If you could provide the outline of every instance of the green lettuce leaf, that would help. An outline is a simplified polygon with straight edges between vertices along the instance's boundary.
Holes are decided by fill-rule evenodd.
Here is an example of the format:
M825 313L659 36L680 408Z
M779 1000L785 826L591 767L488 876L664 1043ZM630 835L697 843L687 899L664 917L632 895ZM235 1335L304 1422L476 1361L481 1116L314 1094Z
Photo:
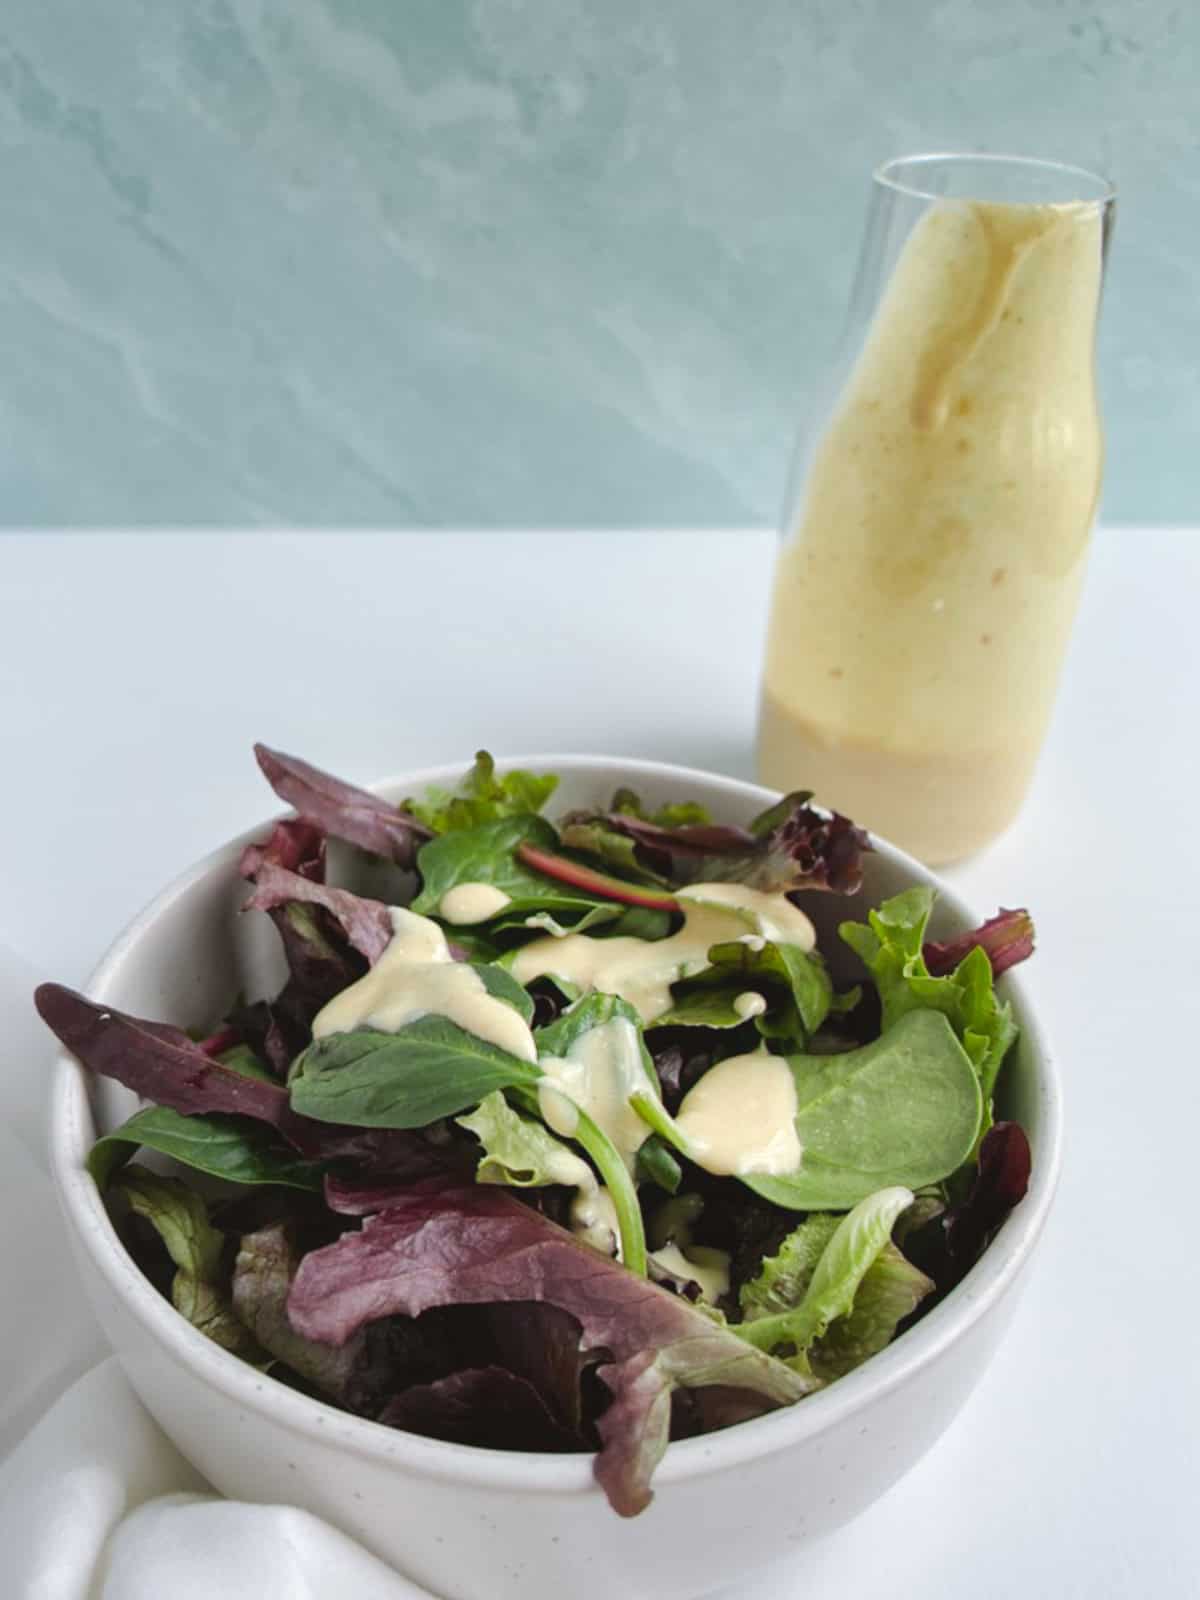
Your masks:
M777 1254L764 1261L756 1277L743 1286L740 1297L744 1320L732 1330L758 1348L769 1352L787 1348L797 1369L828 1380L844 1374L892 1341L896 1327L934 1286L906 1260L891 1242L892 1227L914 1198L910 1190L896 1185L867 1196L843 1219L818 1214L809 1217L786 1239Z
M483 1150L476 1171L477 1182L509 1185L516 1187L543 1187L556 1184L578 1187L590 1181L591 1173L584 1160L538 1121L523 1117L510 1107L501 1091L494 1091L483 1099L473 1113L455 1119L458 1124L477 1138Z
M867 966L879 992L885 1029L908 1013L921 1008L939 1011L948 1019L977 1071L983 1096L985 1117L980 1133L990 1124L991 1100L1000 1067L1018 1032L1010 1004L996 998L991 963L983 946L975 946L948 976L931 977L921 951L934 898L933 890L920 886L899 893L868 914L868 923L843 922L839 934Z
M158 1234L176 1268L171 1290L172 1305L194 1326L221 1347L259 1366L264 1354L234 1312L223 1285L222 1262L225 1236L210 1224L204 1199L180 1180L160 1176L135 1164L118 1173L109 1187L124 1196L132 1211L150 1223Z
M539 813L558 785L558 777L552 774L538 775L518 769L497 777L493 757L485 750L476 754L474 765L453 794L430 787L423 801L405 800L401 808L439 835L473 828L509 817Z

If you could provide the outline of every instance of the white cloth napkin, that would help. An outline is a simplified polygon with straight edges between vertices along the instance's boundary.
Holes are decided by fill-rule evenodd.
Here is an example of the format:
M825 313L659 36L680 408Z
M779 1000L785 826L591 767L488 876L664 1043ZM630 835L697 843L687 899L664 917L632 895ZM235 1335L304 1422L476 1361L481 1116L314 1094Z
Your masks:
M358 1600L419 1600L426 1595L335 1529L299 1508L226 1501L215 1495L146 1413L107 1350L77 1282L44 1157L45 1084L51 1048L29 1000L35 979L19 959L0 944L0 1270L4 1287L0 1302L0 1587L6 1600L303 1600L346 1594Z

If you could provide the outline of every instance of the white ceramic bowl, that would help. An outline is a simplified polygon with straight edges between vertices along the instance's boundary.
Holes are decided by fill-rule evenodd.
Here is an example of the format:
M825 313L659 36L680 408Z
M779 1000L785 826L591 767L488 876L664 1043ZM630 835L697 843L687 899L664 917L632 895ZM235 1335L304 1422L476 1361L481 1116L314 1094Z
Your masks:
M1031 1189L967 1279L913 1329L861 1368L796 1406L720 1433L671 1445L656 1475L654 1504L636 1520L617 1519L593 1481L591 1457L496 1452L425 1439L344 1414L272 1381L216 1347L174 1312L126 1256L83 1163L93 1139L134 1110L134 1096L112 1083L94 1080L66 1054L57 1063L52 1100L52 1161L78 1264L93 1304L134 1389L181 1450L218 1489L232 1498L299 1505L329 1520L436 1594L455 1600L601 1600L692 1596L738 1579L843 1523L879 1496L935 1443L980 1377L1014 1310L1016 1288L1046 1219L1060 1160L1060 1105L1057 1072L1018 979L1001 981L1021 1021L1021 1039L1002 1079L1001 1109L1029 1130L1034 1157ZM91 997L138 1014L189 1025L208 1024L240 986L255 994L281 976L266 918L236 916L246 891L234 868L244 842L264 836L265 823L221 848L166 889L115 942L87 986ZM703 802L723 821L744 821L776 797L747 783L658 763L545 755L507 763L560 772L563 781L550 809L603 802L618 783L635 787L652 803L687 797ZM879 842L854 913L917 881L940 890L934 930L944 936L978 920L914 860ZM411 773L376 787L391 799L458 780L461 765ZM831 926L846 904L812 896L824 949L832 955Z

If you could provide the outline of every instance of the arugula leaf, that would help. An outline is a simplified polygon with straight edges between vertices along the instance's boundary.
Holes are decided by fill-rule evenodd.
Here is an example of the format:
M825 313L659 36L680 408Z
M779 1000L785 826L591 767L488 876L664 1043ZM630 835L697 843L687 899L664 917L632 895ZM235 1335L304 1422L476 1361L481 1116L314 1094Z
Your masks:
M770 1351L790 1346L797 1368L829 1379L843 1374L892 1341L897 1325L934 1286L906 1260L890 1241L893 1225L914 1199L910 1190L896 1185L867 1196L843 1219L818 1214L809 1217L786 1239L777 1254L764 1261L757 1276L743 1286L740 1297L745 1320L733 1330L757 1348Z
M271 1137L263 1125L242 1117L217 1115L184 1115L163 1106L154 1106L138 1111L117 1129L96 1141L87 1158L88 1170L102 1192L115 1171L129 1161L139 1147L155 1150L189 1167L231 1182L254 1185L269 1184L314 1191L321 1189L321 1167L299 1159L290 1149Z
M517 768L497 778L493 756L485 750L477 752L474 764L453 794L433 787L427 789L424 802L408 799L401 803L403 809L437 834L466 830L512 816L538 813L557 787L559 779L554 774L537 775Z
M305 1255L293 1284L288 1307L293 1326L307 1337L330 1343L345 1342L369 1321L393 1314L415 1317L436 1306L543 1300L578 1319L582 1353L605 1357L597 1373L614 1397L598 1424L602 1444L594 1470L613 1507L623 1515L635 1515L650 1501L649 1479L668 1442L672 1391L713 1386L737 1389L760 1411L791 1403L812 1390L816 1383L750 1346L704 1313L583 1245L502 1189L477 1186L434 1196L410 1193L331 1245Z
M792 1210L846 1210L884 1186L903 1185L914 1189L946 1178L966 1160L974 1144L980 1113L980 1089L973 1067L944 1017L936 1011L919 1010L906 1013L873 1043L838 1055L787 1057L797 1090L796 1128L803 1154L798 1171L781 1177L750 1175L741 1180L765 1199Z
M990 1123L990 1104L998 1072L1018 1032L1010 1004L998 1000L994 991L992 967L985 947L975 944L948 976L931 977L923 953L924 936L934 900L933 890L919 885L893 897L869 913L868 924L847 922L840 925L840 936L867 966L879 991L884 1029L918 1007L941 1011L950 1022L977 1071L983 1095L986 1123Z
M390 1034L365 1028L316 1040L297 1058L290 1083L291 1105L300 1114L317 1120L361 1127L416 1129L476 1106L493 1090L537 1084L540 1070L437 1015L427 1015Z
M110 1189L123 1195L133 1212L152 1224L176 1268L171 1290L172 1305L193 1325L221 1347L258 1365L263 1355L250 1334L236 1316L221 1285L221 1264L225 1236L210 1224L204 1200L180 1180L160 1176L135 1164L118 1173Z
M419 914L435 915L446 892L462 883L486 883L506 893L511 903L503 908L506 919L518 911L583 912L605 903L602 897L585 892L525 867L515 856L516 848L524 842L552 850L557 846L557 836L550 824L540 817L524 814L434 838L421 849L417 862L424 886L410 908Z
M473 1134L483 1148L476 1172L476 1182L509 1185L516 1187L543 1187L557 1183L575 1187L595 1182L591 1170L583 1160L540 1122L524 1118L510 1107L499 1090L487 1094L471 1115L456 1117L457 1124Z

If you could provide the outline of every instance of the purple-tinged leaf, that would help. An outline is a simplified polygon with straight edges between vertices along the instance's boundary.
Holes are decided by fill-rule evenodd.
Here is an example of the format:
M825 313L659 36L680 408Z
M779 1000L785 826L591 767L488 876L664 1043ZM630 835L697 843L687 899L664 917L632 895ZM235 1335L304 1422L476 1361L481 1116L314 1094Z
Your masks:
M971 950L978 946L983 948L989 959L994 978L1033 955L1035 940L1034 923L1028 911L1022 908L1011 910L1004 909L975 929L946 941L929 941L924 944L922 952L929 973L935 977L951 973Z
M87 1069L120 1082L142 1098L184 1114L233 1113L274 1126L293 1147L310 1160L344 1160L356 1166L360 1173L392 1177L439 1171L446 1160L441 1151L415 1133L354 1128L314 1121L293 1112L285 1085L236 1071L211 1057L179 1030L139 1019L98 1004L63 986L43 983L35 993L35 1004L44 1021Z
M345 1178L330 1173L325 1182L325 1198L328 1208L339 1215L366 1217L403 1205L413 1195L434 1196L447 1191L454 1192L461 1185L443 1168L439 1170L427 1170L420 1174L414 1173L410 1181L404 1173L397 1177L389 1176L373 1182L363 1182L361 1177ZM416 1141L420 1136L398 1130L361 1130L365 1133L396 1133L411 1141ZM425 1145L424 1149L432 1151L432 1147Z
M499 1450L562 1452L582 1449L582 1442L559 1424L532 1383L499 1365L464 1369L429 1384L412 1386L393 1398L377 1418L383 1424L427 1437Z
M302 819L318 824L325 832L405 867L413 865L418 847L432 836L432 829L370 792L349 784L297 758L256 743L255 754L261 770L278 796L294 807Z
M327 1342L347 1341L366 1323L398 1313L414 1317L433 1307L535 1300L546 1302L576 1318L582 1330L581 1354L606 1356L597 1374L613 1394L612 1419L600 1425L603 1445L595 1470L613 1506L623 1515L634 1515L650 1502L649 1478L669 1439L671 1391L676 1387L746 1388L772 1407L798 1400L815 1385L781 1363L757 1351L689 1305L592 1250L503 1191L480 1187L432 1194L409 1193L334 1244L309 1254L300 1265L288 1304L292 1325L308 1337Z
M254 880L264 865L275 865L315 883L323 883L325 876L325 834L321 828L300 818L277 820L267 841L246 846L239 860L239 875Z
M63 986L45 982L35 991L35 1004L42 1019L62 1042L89 1070L118 1081L142 1097L182 1113L215 1112L242 1114L283 1130L292 1117L284 1086L244 1075L220 1064L183 1034L100 1005Z
M977 1174L967 1201L947 1214L946 1226L947 1246L952 1259L968 1266L974 1263L1010 1213L1027 1192L1032 1160L1028 1138L1019 1123L1005 1121L994 1124L980 1143Z
M586 836L594 853L603 853L599 834L604 830L635 841L638 863L677 886L706 881L737 881L767 892L819 889L845 894L856 893L862 882L861 855L872 848L867 833L836 812L826 814L811 807L807 791L788 795L754 821L750 829L712 824L687 824L672 829L615 811L604 813L574 812L563 821L563 841L582 843Z
M1031 1168L1031 1151L1025 1131L1015 1122L996 1122L984 1136L979 1146L977 1172L968 1198L905 1236L904 1252L910 1261L935 1282L937 1292L919 1309L922 1314L962 1280L1001 1228L1002 1223L1026 1194Z
M253 878L255 889L242 910L255 909L270 913L285 912L292 905L306 904L318 907L330 914L348 943L372 965L379 959L392 937L393 929L389 908L381 902L354 894L349 891L315 882L272 862L263 862L251 873L242 874Z

